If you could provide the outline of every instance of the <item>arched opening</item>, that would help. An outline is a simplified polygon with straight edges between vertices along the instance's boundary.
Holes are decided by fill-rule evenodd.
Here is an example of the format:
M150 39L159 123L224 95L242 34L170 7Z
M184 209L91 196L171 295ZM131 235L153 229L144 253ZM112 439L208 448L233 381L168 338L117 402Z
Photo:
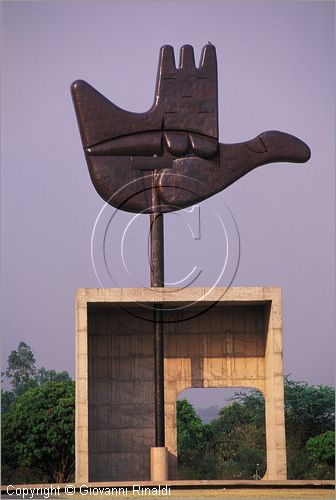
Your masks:
M179 479L223 479L242 480L261 479L266 471L265 405L264 397L258 389L234 388L210 388L188 389L179 394L176 404L177 436L177 470Z

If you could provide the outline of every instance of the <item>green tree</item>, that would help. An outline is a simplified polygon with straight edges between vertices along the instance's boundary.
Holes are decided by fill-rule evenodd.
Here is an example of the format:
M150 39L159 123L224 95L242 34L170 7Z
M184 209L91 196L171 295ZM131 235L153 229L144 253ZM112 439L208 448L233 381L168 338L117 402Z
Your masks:
M335 463L335 431L327 431L319 435L311 438L307 441L306 446L310 458L313 463L325 463L331 466Z
M13 392L17 395L21 393L25 385L29 380L33 379L36 373L35 360L34 354L29 346L24 342L20 342L17 350L12 350L8 358L8 365L5 374L9 380L12 387Z
M192 405L187 399L177 400L177 441L178 463L179 477L182 478L186 475L190 478L197 478L197 475L200 474L200 466L202 458L202 451L205 447L205 435L203 423Z
M216 419L202 428L203 442L199 450L193 449L193 438L188 441L187 447L182 439L179 453L185 453L192 457L192 464L188 463L190 470L184 469L185 477L192 478L225 479L250 479L255 472L256 464L259 464L259 475L264 475L266 468L265 422L265 400L259 391L250 390L236 394L233 402L222 409ZM285 413L288 479L326 479L334 477L334 469L331 456L335 446L328 431L333 431L335 419L335 390L327 386L311 386L304 382L297 382L285 377ZM188 413L184 411L185 417L182 429L189 429ZM312 460L313 449L324 449ZM190 422L195 422L195 413L190 412ZM201 424L199 420L197 426L201 431ZM185 459L178 464L186 464ZM324 437L317 438L322 433Z
M288 479L322 479L331 473L327 470L317 472L316 467L313 467L306 448L306 444L309 439L334 428L335 422L335 390L327 386L311 386L304 382L293 381L286 377L285 382L285 412Z
M251 479L256 470L257 463L261 477L265 473L266 463L264 412L264 404L262 395L257 391L250 391L247 393L240 393L236 395L236 400L222 409L218 417L209 424L211 440L207 449L207 453L213 455L212 462L217 465L213 468L212 479Z
M250 479L255 472L257 462L260 466L259 471L263 474L265 459L265 437L259 425L263 417L259 417L256 413L251 413L249 408L253 405L251 399L244 405L236 402L222 409L219 417L207 425L203 424L192 405L185 399L177 402L178 461L179 477L191 479ZM256 391L254 395L256 402L260 405L260 394Z
M1 413L3 414L8 412L11 406L11 405L15 400L15 394L11 391L5 391L1 390Z
M290 433L294 432L300 441L305 443L309 437L313 436L334 428L335 418L335 389L324 385L316 386L311 386L304 382L296 382L286 377L285 382L285 400L286 430Z
M6 372L1 374L8 378L13 390L1 390L1 424L2 458L1 470L3 483L28 483L45 482L56 478L67 477L71 474L73 459L73 446L68 446L69 438L73 441L74 427L74 384L66 371L60 372L43 368L36 369L34 354L26 343L20 342L18 349L11 352L8 358L8 364ZM54 433L54 443L50 449L49 466L43 462L48 462L43 446L39 449L38 434L46 447L51 446L51 433ZM63 455L57 450L59 443L63 443ZM64 393L62 397L62 382ZM43 407L43 400L47 406ZM57 433L59 442L55 437Z
M68 373L69 372L64 371L60 372L56 372L55 370L48 370L43 367L39 368L36 373L35 379L38 385L42 385L48 382L53 381L51 382L69 381L72 379L71 378Z
M73 381L66 380L59 382L50 381L42 385L29 389L17 398L7 413L3 416L2 427L2 447L3 461L8 464L14 469L20 466L25 466L31 469L40 471L42 476L48 481L57 482L66 482L70 477L74 468L74 447L75 385Z

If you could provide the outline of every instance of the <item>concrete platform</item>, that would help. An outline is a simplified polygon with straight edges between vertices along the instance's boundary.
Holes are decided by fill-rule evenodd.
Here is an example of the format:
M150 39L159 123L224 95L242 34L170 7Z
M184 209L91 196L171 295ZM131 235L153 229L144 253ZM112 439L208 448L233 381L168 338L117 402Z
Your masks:
M155 445L154 404L154 367L153 304L163 304L165 321L164 376L165 421L165 442L168 449L168 480L177 479L177 457L176 400L183 390L194 387L247 387L259 389L265 398L267 469L265 480L286 480L286 457L284 413L281 289L269 287L227 288L80 289L77 293L76 378L76 482L80 482L145 481L150 479L149 450Z

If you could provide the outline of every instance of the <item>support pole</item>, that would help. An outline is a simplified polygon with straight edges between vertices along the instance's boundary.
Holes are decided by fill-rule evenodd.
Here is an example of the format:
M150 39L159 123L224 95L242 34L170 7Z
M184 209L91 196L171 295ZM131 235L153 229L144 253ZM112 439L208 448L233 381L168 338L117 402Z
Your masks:
M162 304L156 304L154 313L155 317L155 384L155 447L164 447L165 445L164 407L164 345Z
M162 304L154 304L154 347L155 369L155 447L165 447L164 399L164 341L163 318ZM151 246L150 250L151 260L150 264L151 268L151 287L164 287L164 237L163 214L158 211L156 211L150 215L150 242ZM152 206L154 210L158 210L159 206L157 191L155 187L155 170L153 174L152 201Z
M151 270L151 287L164 287L164 235L163 214L155 212L155 213L150 214L150 232L151 254L151 260L150 264Z
M164 481L168 479L168 457L165 445L164 397L164 339L163 316L163 305L160 303L154 303L154 329L155 395L155 447L152 447L150 452L151 476L151 481ZM164 287L164 236L163 215L160 211L158 195L158 191L155 186L156 173L154 169L152 180L152 208L153 212L150 216L150 253L151 287Z

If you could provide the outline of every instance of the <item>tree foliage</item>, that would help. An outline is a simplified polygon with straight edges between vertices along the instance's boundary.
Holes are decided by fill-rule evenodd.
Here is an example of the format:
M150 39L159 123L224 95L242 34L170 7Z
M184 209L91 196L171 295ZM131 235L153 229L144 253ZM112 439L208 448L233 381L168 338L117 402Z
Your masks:
M288 434L295 432L296 438L302 442L306 442L309 437L319 434L334 427L335 417L335 390L327 386L310 386L305 382L295 382L286 377L285 384L285 401L286 429Z
M250 390L238 393L230 404L223 407L217 418L207 425L201 423L191 404L186 401L177 407L178 436L189 436L181 441L177 452L184 457L178 460L180 476L185 478L232 479L250 479L256 475L256 468L261 477L266 472L265 405L264 399L259 391ZM335 390L327 386L310 386L305 382L297 382L286 377L285 382L285 411L288 479L330 479L334 477L334 456L335 444L331 437L335 419ZM180 418L179 413L183 411L184 417ZM188 462L186 457L193 457ZM188 412L184 411L188 404ZM196 428L197 432L190 430Z
M2 427L7 438L3 452L8 464L25 466L34 469L39 468L48 481L59 482L67 482L74 468L74 381L62 381L60 382L48 382L43 385L28 390L16 399L9 412L4 417Z
M58 372L54 370L48 370L43 367L39 368L36 373L35 380L37 385L42 385L48 382L54 382L69 381L72 379L66 371Z
M1 399L2 477L2 483L56 482L64 482L70 479L74 469L74 426L75 404L75 385L66 371L58 372L41 368L37 369L35 365L35 358L29 346L22 341L16 351L12 351L8 358L8 367L5 373L12 387L13 391L1 391Z
M6 377L12 387L12 391L7 391L1 390L1 410L3 414L9 411L11 404L18 396L26 392L30 389L43 385L48 382L71 381L71 378L66 371L58 372L54 370L49 370L43 367L37 369L35 363L35 357L30 347L25 342L20 342L17 350L13 350L9 355L7 363L7 370L1 375Z
M335 431L327 431L319 435L311 438L307 440L306 446L311 460L314 464L323 463L332 466L335 461Z
M296 382L286 377L285 384L285 408L286 430L288 477L290 479L328 479L333 474L333 470L327 467L318 467L313 463L306 447L306 444L309 439L334 428L335 422L335 390L327 386L311 386L304 382Z
M185 475L193 478L193 471L198 470L201 468L202 455L205 444L205 430L201 420L191 403L184 399L177 401L177 426L178 430L177 441L178 459L179 467L182 472L182 479Z
M211 442L208 447L208 452L212 457L211 463L216 464L212 473L214 479L251 479L256 472L257 467L259 474L263 475L265 471L265 435L264 422L263 399L261 395L257 390L249 393L237 395L237 400L226 406L221 410L218 417L209 424L209 434L211 438Z
M35 360L34 354L29 346L24 342L20 342L17 350L12 350L8 358L8 364L7 369L5 373L10 382L13 392L17 395L21 393L24 386L29 380L33 379L36 373Z

